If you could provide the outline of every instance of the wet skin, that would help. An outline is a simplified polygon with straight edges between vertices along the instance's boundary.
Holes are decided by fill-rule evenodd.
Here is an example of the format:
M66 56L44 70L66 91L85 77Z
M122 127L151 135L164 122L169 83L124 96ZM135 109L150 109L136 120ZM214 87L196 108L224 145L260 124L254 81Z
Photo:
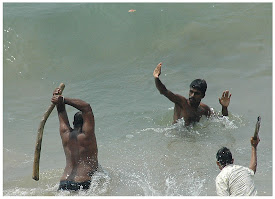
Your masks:
M166 88L164 84L160 81L159 77L161 73L161 70L162 62L160 62L155 69L153 73L153 74L155 81L156 86L160 93L161 94L165 96L171 101L175 104L174 110L173 123L176 123L178 119L179 119L183 118L185 122L185 125L189 125L194 122L198 122L203 115L208 116L206 117L210 116L211 112L209 107L201 102L205 95L206 94L201 92L201 91L191 87L189 91L189 97L187 100L185 97L178 94L175 94ZM231 94L230 95L228 90L224 91L221 98L219 98L219 101L222 106L222 112L223 116L227 116L228 112L227 107L229 106Z

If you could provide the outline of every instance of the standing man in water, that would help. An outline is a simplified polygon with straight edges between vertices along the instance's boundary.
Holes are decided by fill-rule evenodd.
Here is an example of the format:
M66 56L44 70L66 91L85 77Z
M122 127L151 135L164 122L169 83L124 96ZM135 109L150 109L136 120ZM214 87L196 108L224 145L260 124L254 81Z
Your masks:
M229 149L223 146L216 154L217 162L216 162L218 166L221 171L216 178L216 191L218 196L254 196L258 193L255 188L253 179L252 178L256 172L257 164L257 146L260 141L258 135L257 138L251 137L251 140L250 140L252 148L251 158L249 168L233 164L234 160L231 153Z
M89 189L91 181L92 176L98 167L98 152L96 139L94 131L95 125L94 117L91 105L79 99L66 98L59 93L61 93L59 87L53 92L53 96L51 102L56 105L58 113L60 128L59 128L65 155L66 157L66 166L64 170L63 174L60 180L60 185L58 190L71 190L76 191L80 189ZM74 128L71 128L69 122L67 114L65 107L65 104L69 105L79 110L74 116L74 123L73 121Z
M189 125L193 122L198 122L203 115L210 116L211 112L209 107L205 104L201 103L201 100L204 98L207 87L206 81L202 79L197 79L190 83L189 97L187 100L185 97L178 94L175 94L166 88L164 84L160 81L159 77L161 73L162 62L160 62L154 70L153 75L155 79L155 83L157 88L161 94L165 96L171 101L175 104L174 110L173 123L176 123L179 118L184 118L185 125ZM221 99L219 97L219 101L222 106L222 116L228 116L228 111L227 107L229 106L231 95L228 90L223 92Z

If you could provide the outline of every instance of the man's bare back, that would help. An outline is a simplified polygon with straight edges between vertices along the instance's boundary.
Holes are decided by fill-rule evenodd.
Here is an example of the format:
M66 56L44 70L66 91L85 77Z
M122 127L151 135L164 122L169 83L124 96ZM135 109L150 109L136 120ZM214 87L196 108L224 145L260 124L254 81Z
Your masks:
M52 103L56 104L60 125L60 134L65 155L66 159L66 165L62 176L60 180L60 184L59 189L66 190L79 190L80 188L89 189L91 177L98 167L98 161L97 154L98 152L96 139L94 131L94 116L91 108L89 104L81 100L77 99L64 98L64 97L60 95L60 91L58 88L54 91L52 99ZM75 128L71 128L69 122L67 114L65 107L65 104L69 105L74 107L80 111L75 114L73 124Z
M60 180L66 180L78 182L82 182L90 180L92 175L96 170L98 166L97 155L97 150L93 148L93 142L86 139L85 133L74 131L64 133L62 137L62 141L65 154L66 158L66 166L64 170L63 174Z
M210 116L211 112L209 107L205 104L201 103L201 100L204 98L207 87L206 81L200 79L196 79L190 84L189 97L188 99L181 95L175 94L166 88L164 84L160 81L159 77L161 73L161 69L162 63L159 63L155 69L153 75L155 79L155 83L157 88L161 94L165 96L171 101L175 104L174 111L173 123L176 123L178 119L184 118L185 125L189 125L193 122L198 122L203 115ZM229 96L229 91L224 91L222 97L218 99L222 107L222 115L227 116L228 112L227 108L229 104L230 100L231 94Z

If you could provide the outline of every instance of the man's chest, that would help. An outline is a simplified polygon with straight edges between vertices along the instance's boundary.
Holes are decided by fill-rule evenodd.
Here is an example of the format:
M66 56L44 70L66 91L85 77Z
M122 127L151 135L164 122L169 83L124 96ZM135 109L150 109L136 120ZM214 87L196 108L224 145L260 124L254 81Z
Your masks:
M190 120L198 120L200 119L203 114L204 116L204 112L203 108L200 107L200 106L196 108L190 107L191 106L187 106L185 107L180 110L183 117Z

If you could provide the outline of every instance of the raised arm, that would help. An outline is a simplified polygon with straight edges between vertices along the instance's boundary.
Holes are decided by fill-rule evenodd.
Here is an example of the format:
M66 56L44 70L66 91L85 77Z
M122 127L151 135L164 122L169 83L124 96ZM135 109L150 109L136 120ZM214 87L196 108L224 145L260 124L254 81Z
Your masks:
M64 103L68 105L72 106L77 109L81 111L82 113L83 121L82 132L87 135L94 135L94 127L95 125L93 112L91 107L90 104L89 104L82 100L78 99L76 99L66 98L68 97L64 98Z
M257 163L257 146L260 141L259 137L257 137L256 141L253 136L252 138L251 136L251 147L252 145L251 159L249 168L255 172L253 173L256 173Z
M53 93L53 98L52 96L51 102L56 105L58 113L58 115L60 126L60 132L61 134L67 132L71 130L71 128L69 122L69 121L65 107L64 100L64 98L61 94L60 96L61 90L58 88L56 88Z
M230 102L231 94L230 92L230 95L228 90L227 90L225 91L224 91L221 98L219 98L219 101L222 106L222 115L224 116L228 116L228 107Z
M173 93L165 87L165 85L160 81L159 77L161 73L161 70L162 62L160 62L155 69L153 73L154 79L155 77L155 82L156 86L160 93L161 94L165 96L171 101L180 105L181 105L181 96Z

